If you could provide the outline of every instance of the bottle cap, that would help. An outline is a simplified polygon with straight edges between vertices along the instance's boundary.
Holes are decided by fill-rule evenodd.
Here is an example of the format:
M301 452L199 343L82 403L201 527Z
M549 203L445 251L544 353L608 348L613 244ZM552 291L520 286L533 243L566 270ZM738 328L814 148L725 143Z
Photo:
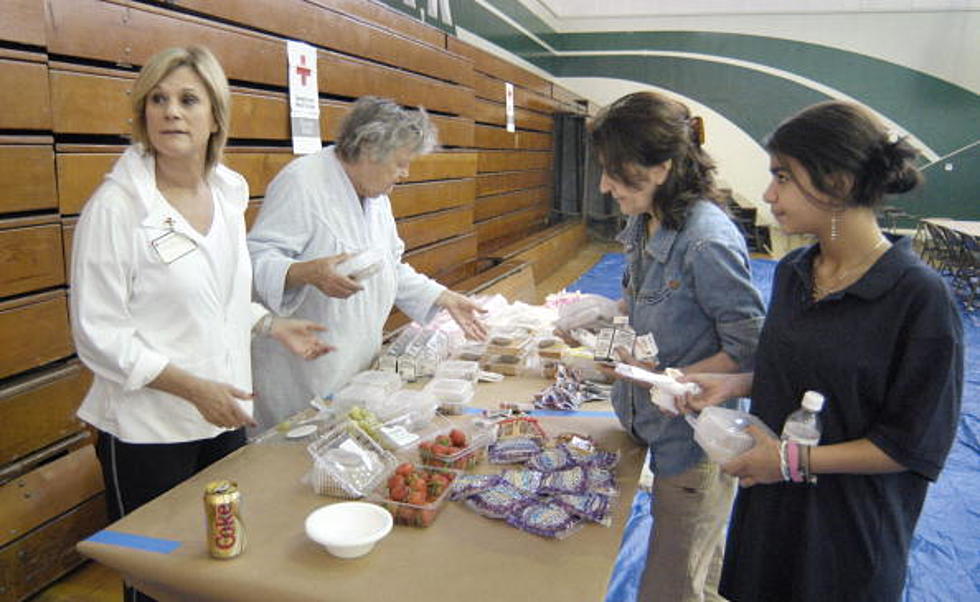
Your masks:
M821 411L825 401L825 397L821 393L814 391L806 391L803 396L802 401L802 406L808 410L815 412L819 412Z

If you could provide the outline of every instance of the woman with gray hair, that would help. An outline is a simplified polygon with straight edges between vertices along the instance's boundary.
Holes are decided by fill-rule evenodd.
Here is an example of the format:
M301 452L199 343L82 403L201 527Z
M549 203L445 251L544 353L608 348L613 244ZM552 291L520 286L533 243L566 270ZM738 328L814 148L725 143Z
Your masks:
M254 387L263 404L255 409L260 428L268 428L306 406L309 399L337 392L354 374L369 367L381 347L383 326L394 305L420 323L432 318L438 310L445 307L470 338L485 338L485 328L476 316L479 306L418 272L401 260L405 245L399 238L388 195L396 182L408 175L411 160L435 148L436 132L424 110L408 111L388 99L365 97L358 100L341 125L335 145L292 161L273 179L248 239L255 275L255 289L260 298L276 313L311 319L327 325L338 350L305 365L292 361L277 349L258 340L253 347L255 360ZM359 278L350 276L344 262L367 250L378 255L378 272Z

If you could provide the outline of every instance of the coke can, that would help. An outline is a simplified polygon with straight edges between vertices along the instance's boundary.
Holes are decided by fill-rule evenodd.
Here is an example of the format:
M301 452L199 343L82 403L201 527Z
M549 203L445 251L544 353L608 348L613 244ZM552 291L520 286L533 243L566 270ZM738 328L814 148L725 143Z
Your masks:
M244 527L240 514L241 494L236 483L229 480L220 480L208 483L205 489L204 502L207 521L207 536L210 555L215 558L225 559L237 557L245 550L245 534Z

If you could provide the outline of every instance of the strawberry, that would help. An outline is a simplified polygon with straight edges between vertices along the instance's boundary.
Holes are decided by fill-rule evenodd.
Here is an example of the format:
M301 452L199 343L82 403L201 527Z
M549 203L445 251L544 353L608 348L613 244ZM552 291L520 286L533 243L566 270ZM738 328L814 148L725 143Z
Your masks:
M446 435L443 435L436 437L435 442L439 445L445 446L447 447L452 445L452 441L450 437Z
M449 434L450 439L453 446L461 448L466 448L466 434L462 430L458 429L452 429Z
M396 474L389 478L388 483L388 488L393 489L405 486L405 477L402 475Z
M414 467L410 462L406 462L399 465L395 470L395 474L406 476L412 473L414 469Z
M391 500L398 501L404 501L408 497L409 493L409 489L402 485L402 486L389 489L389 496Z
M437 444L432 447L432 453L437 456L447 456L452 454L451 447L445 445Z
M407 497L407 503L412 505L419 506L424 506L427 504L426 497L424 491L414 491Z

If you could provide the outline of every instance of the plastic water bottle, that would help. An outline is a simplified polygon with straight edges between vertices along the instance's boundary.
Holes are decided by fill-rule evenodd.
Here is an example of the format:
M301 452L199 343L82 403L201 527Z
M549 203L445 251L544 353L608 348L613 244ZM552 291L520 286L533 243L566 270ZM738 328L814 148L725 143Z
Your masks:
M814 391L807 391L803 396L800 408L793 412L787 419L784 424L781 436L783 440L792 441L799 444L813 446L818 445L821 435L822 428L819 414L823 407L825 399L823 395Z

